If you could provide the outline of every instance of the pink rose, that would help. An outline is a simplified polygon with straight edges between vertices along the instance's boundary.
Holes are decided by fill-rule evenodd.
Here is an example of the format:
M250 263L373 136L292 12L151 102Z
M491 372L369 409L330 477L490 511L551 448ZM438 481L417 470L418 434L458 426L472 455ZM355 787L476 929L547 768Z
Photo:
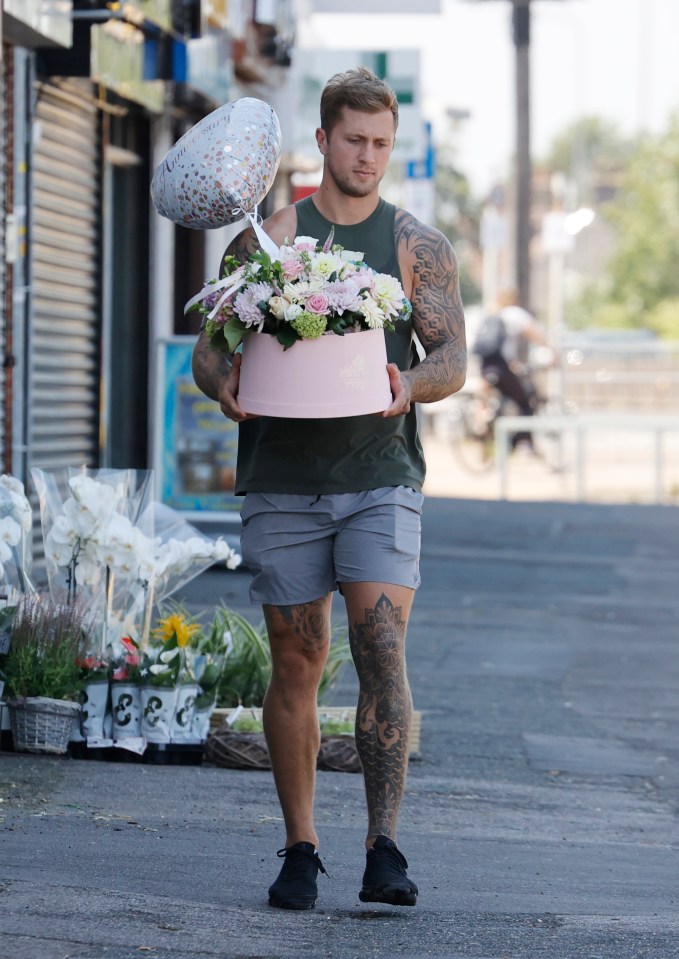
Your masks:
M300 274L304 272L304 264L298 259L291 258L282 261L281 264L285 280L295 280Z
M317 292L311 294L306 300L305 307L308 311L320 315L327 315L330 311L328 296L321 292Z

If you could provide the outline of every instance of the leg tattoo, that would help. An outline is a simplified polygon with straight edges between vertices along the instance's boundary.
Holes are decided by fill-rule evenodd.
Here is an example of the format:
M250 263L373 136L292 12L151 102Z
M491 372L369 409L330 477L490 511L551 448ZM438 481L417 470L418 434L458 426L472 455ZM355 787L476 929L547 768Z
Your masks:
M329 620L324 600L316 600L308 603L290 606L279 606L275 607L285 623L293 628L295 633L301 641L304 649L308 652L318 651L326 644L329 634Z
M363 767L369 818L369 836L383 835L394 838L398 811L405 784L408 756L408 737L412 716L412 701L405 670L405 640L406 624L402 618L402 607L395 607L383 593L374 609L366 609L364 624L355 623L350 629L350 644L360 683L360 688L355 730L357 747Z

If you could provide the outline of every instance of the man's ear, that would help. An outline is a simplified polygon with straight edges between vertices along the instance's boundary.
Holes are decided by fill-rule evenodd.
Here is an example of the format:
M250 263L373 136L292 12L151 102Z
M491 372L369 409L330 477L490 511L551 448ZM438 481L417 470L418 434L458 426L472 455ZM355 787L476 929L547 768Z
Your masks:
M322 155L325 155L327 151L327 140L326 131L322 128L316 128L316 140L319 150Z

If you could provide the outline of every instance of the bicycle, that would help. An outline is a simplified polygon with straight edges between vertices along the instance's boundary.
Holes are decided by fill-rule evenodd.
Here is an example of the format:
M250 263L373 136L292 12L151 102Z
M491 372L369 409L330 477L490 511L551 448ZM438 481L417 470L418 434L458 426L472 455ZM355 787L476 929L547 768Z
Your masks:
M500 417L520 414L518 406L480 376L478 381L470 383L470 388L455 395L449 405L448 415L453 451L461 466L471 472L478 473L488 472L496 466L495 424ZM560 433L540 432L534 433L529 451L556 473L564 470L562 442ZM548 411L549 401L539 393L534 384L528 367L521 374L522 381L531 399L535 416Z

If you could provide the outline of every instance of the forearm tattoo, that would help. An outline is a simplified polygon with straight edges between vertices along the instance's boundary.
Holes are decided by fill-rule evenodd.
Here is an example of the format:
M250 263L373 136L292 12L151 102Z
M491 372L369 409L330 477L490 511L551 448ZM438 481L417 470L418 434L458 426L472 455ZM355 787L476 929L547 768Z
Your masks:
M458 265L455 254L449 242L439 231L422 224L406 211L398 209L395 220L396 240L400 260L411 264L413 276L412 302L414 329L427 355L424 361L408 373L415 402L431 402L440 399L461 388L465 379L467 360L463 306L460 298Z
M193 350L192 359L192 371L195 382L199 389L211 399L218 401L219 385L222 378L228 375L231 368L231 359L229 355L212 348L209 338L205 332L201 332Z
M405 671L405 641L406 623L402 620L402 607L395 607L383 593L374 609L365 609L365 622L350 625L349 636L352 654L359 678L360 688L355 728L356 744L363 768L369 819L369 836L384 835L394 839L398 812L405 785L408 759L408 739L412 716L412 700Z

